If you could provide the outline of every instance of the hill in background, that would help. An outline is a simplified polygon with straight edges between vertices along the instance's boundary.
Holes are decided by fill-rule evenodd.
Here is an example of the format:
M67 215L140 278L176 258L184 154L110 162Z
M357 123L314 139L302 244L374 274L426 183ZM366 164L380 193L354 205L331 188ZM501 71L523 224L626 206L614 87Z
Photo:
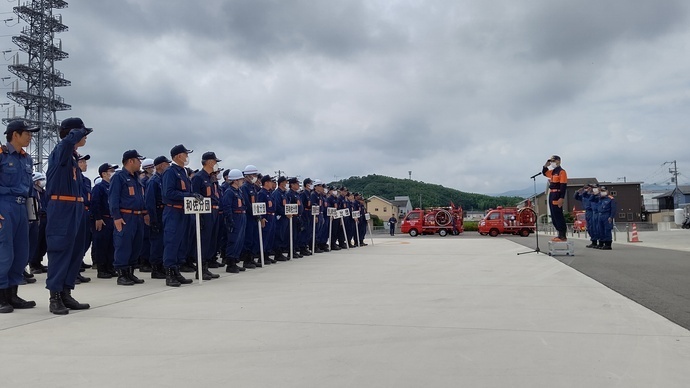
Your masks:
M468 193L438 185L412 180L395 178L373 174L362 177L351 177L338 182L330 182L334 186L346 186L350 191L362 193L366 199L374 195L391 201L396 196L409 196L413 207L418 208L420 204L420 195L423 208L447 206L452 202L456 205L461 205L464 210L477 210L481 211L499 206L514 206L524 198L516 196L491 196L482 194Z

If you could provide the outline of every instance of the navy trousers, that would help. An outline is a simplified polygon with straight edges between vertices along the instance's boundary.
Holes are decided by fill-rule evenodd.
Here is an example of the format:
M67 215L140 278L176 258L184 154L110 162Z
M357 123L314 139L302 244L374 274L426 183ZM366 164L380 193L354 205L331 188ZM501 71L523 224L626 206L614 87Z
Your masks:
M122 214L123 219L125 223L120 231L114 230L113 234L114 256L114 265L115 269L121 269L137 265L143 244L144 228L144 215Z
M83 249L85 245L85 237L83 222L84 204L79 202L51 200L46 207L47 214L46 237L48 260L48 272L46 282L46 288L54 292L60 292L66 288L74 289L77 276L79 272L83 256Z

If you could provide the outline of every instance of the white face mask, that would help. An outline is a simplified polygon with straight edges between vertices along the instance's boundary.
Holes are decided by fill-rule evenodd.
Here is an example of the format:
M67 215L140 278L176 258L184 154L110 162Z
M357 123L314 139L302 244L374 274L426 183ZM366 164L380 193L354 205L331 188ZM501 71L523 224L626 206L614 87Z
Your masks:
M308 190L311 190L311 185L307 185L304 187Z
M593 188L592 191L594 194L598 194L599 193L599 189L597 188Z
M252 177L251 179L251 183L256 183L257 179L257 177Z
M552 162L549 167L552 169L555 169L557 166L558 165L554 162Z
M190 157L186 156L183 162L183 164L185 167L189 165L189 158Z
M41 189L45 189L46 185L46 180L40 180L36 183L38 183L38 185Z
M600 192L600 196L603 197L605 197L609 194L606 192Z

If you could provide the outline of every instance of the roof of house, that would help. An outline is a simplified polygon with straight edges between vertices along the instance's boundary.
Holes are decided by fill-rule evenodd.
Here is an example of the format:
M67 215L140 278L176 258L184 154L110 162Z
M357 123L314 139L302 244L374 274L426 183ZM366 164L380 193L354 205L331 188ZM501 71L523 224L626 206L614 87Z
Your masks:
M657 196L653 197L653 199L658 199L662 198L673 197L673 194L676 190L674 186L674 189L666 192ZM682 186L678 186L678 190L682 193L681 194L687 195L690 194L690 186L684 186L680 185Z
M599 183L597 179L595 178L568 178L568 185L573 185L573 186L590 184L591 183Z
M369 197L368 201L370 201L375 198L388 204L392 205L394 204L390 201L378 196L374 195L370 197Z
M389 202L391 203L391 204L398 207L406 207L409 202L409 200L394 200Z

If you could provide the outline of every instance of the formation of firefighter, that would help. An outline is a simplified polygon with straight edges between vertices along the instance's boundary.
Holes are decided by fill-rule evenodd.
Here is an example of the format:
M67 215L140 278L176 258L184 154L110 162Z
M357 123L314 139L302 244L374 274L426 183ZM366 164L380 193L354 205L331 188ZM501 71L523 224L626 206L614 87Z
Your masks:
M361 195L349 192L346 187L333 188L318 180L263 176L255 165L248 165L242 169L222 169L214 152L205 152L201 157L202 169L193 172L188 166L192 151L180 144L171 148L170 155L147 159L134 150L124 151L120 166L108 163L100 164L94 186L85 175L90 156L77 153L92 131L77 117L62 121L59 131L60 141L50 155L46 174L33 173L33 162L24 149L31 143L32 133L39 131L20 120L9 122L6 132L7 144L0 155L0 313L35 307L37 303L19 298L18 285L35 281L33 274L47 272L46 287L50 293L50 311L55 314L67 314L70 309L89 309L89 304L78 302L71 294L76 284L92 280L80 274L88 266L82 261L90 246L98 278L109 279L116 278L116 285L129 286L144 283L134 272L150 272L151 279L164 279L167 286L176 287L193 282L181 274L188 271L209 281L220 276L208 269L224 267L226 272L233 273L325 252L368 245L364 242L367 226L365 202ZM202 201L210 199L212 212L200 214L201 269L196 264L195 216L184 212L185 197ZM253 204L264 204L262 214L253 215ZM342 210L334 221L333 210ZM47 252L48 267L42 262ZM28 262L31 273L24 271Z

